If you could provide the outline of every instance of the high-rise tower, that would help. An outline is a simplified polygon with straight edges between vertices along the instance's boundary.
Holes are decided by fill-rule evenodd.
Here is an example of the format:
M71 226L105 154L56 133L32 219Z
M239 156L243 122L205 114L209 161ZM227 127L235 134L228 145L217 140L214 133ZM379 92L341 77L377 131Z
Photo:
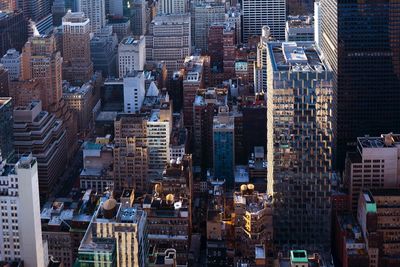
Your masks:
M266 26L270 27L272 37L278 40L284 40L285 38L286 7L286 0L243 0L242 4L244 9L242 11L243 15L242 19L243 27L242 25L243 35L243 42L247 42L250 37L255 35L260 36L262 27Z
M337 154L335 158L339 169L343 170L346 150L355 148L357 137L366 135L377 136L384 132L400 132L400 38L400 2L388 0L379 1L331 0L321 0L321 34L320 47L327 61L331 65L334 77L336 121Z
M274 197L274 233L276 242L281 246L294 246L298 245L309 248L316 248L320 246L330 246L330 204L329 197L332 172L332 148L333 142L332 119L332 99L333 95L331 73L330 69L321 59L318 51L313 42L269 42L268 47L268 55L267 125L268 193Z
M89 19L81 12L69 12L62 18L63 34L63 79L70 81L75 81L79 83L83 83L89 80L93 74L93 64L91 60L90 41L90 28Z
M78 0L78 11L84 13L86 17L88 17L90 21L91 29L92 32L97 32L99 31L105 26L106 22L105 5L105 1L103 0Z

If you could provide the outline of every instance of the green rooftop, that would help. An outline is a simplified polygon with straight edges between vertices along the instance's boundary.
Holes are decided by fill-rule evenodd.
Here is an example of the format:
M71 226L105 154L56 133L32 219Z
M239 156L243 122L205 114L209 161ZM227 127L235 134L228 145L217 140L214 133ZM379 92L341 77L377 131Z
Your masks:
M100 150L102 147L102 145L100 144L90 142L86 142L85 147L85 149L92 150Z
M290 253L290 259L291 263L308 263L308 259L306 250L291 250Z

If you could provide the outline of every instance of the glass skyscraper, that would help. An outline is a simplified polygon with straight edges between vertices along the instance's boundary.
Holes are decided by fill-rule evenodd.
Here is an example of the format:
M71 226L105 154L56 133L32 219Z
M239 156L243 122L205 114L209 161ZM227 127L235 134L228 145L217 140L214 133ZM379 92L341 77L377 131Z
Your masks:
M335 94L334 102L335 106L334 110L336 125L337 152L336 157L337 166L339 170L343 169L346 151L355 147L357 137L366 135L377 136L383 133L400 132L400 2L395 0L368 0L364 1L348 0L321 0L321 50L333 70Z
M332 118L332 74L330 69L321 59L318 50L313 42L268 42L268 54L267 126L267 145L268 179L267 184L268 194L273 196L274 214L274 239L279 247L285 250L297 247L312 249L329 249L330 231L330 182L332 175L332 147L333 141Z
M13 122L14 124L13 115L13 110L12 99L9 97L1 97L0 100L0 151L3 159L9 158L13 153L14 148L13 145Z

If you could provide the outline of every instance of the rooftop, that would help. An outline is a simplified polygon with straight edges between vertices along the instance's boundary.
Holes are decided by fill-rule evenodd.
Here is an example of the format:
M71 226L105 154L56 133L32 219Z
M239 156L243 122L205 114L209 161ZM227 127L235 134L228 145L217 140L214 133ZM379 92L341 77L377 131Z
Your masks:
M121 42L121 44L126 45L137 45L141 42L145 40L144 39L142 35L139 39L138 39L131 36L127 36L129 37L125 37Z
M188 14L167 14L163 15L158 15L153 19L152 24L156 25L171 24L179 24L190 23L190 15Z
M347 253L350 254L357 254L361 255L366 253L365 248L365 244L361 231L361 229L358 223L352 214L342 214L337 216L338 224L340 225L341 231L345 233L345 238Z
M368 137L370 136L363 137L359 137L357 138L358 146L361 148L380 148L391 147L400 146L400 134L396 134L390 133L388 134L383 134L379 137Z
M272 56L272 64L275 71L281 71L304 72L322 72L327 69L325 65L321 60L318 50L313 42L269 42L268 45L270 53Z

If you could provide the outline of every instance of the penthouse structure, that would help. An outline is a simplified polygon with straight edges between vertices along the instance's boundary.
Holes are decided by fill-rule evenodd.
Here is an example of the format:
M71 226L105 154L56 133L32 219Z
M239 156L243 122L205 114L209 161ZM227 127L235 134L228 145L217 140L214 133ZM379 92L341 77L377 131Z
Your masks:
M59 177L65 168L66 164L67 156L65 152L67 148L66 135L66 131L64 127L63 122L50 113L42 110L42 106L40 101L33 101L28 106L22 107L16 107L14 111L14 144L15 150L19 153L32 153L36 158L38 173L39 188L42 195L47 195L52 191Z
M248 185L242 184L239 193L237 190L233 195L235 218L235 240L236 254L244 258L248 259L254 264L256 263L257 253L257 245L263 245L265 250L263 254L268 255L268 265L272 264L273 260L272 254L273 248L273 225L272 202L270 197L268 197L267 193L260 193L254 190L254 184L248 184Z
M360 192L364 189L393 188L400 186L400 172L397 167L400 162L398 156L400 152L400 134L383 134L379 137L361 137L357 138L357 151L348 153L346 159L344 178L345 183L347 186L351 200L351 207L354 213L357 211L359 196Z
M299 41L314 41L314 24L313 17L311 16L302 16L298 15L300 16L288 16L288 20L286 21L285 32L285 40L286 42Z
M136 39L130 36L124 38L120 43L118 47L118 60L119 78L122 78L129 73L133 71L143 71L145 63L146 58L146 54L145 39L143 35Z
M119 203L114 199L110 198L99 205L84 237L79 248L79 254L78 258L81 265L123 266L130 267L138 266L142 267L146 266L148 253L147 228L148 223L146 212L137 207L125 206L124 203Z
M313 42L286 43L278 42L269 42L267 60L268 64L267 117L267 151L268 171L267 192L274 197L274 228L275 239L279 245L300 245L309 247L329 245L330 213L330 182L332 174L333 125L332 116L332 75L330 69L321 59L318 51Z
M91 31L90 26L90 21L83 12L75 12L73 13L69 11L62 19L63 35L63 78L69 81L81 84L89 80L93 74L93 63L91 60L90 39L91 39L90 35Z
M147 62L155 62L164 61L169 74L167 75L171 76L173 72L182 68L185 58L191 54L191 23L189 14L176 14L172 15L157 15L150 24L148 33L146 36L146 58Z
M46 266L46 262L42 238L42 233L40 223L40 206L38 182L38 173L37 162L31 153L20 157L16 164L8 164L0 158L0 207L1 211L0 232L0 238L2 246L0 248L0 261L10 262L16 260L20 260L24 262L24 266L31 267L42 266Z
M397 188L392 188L384 189L378 188L376 189L364 190L360 193L357 214L358 219L361 226L362 235L366 240L369 261L367 266L374 267L382 266L385 267L400 265L400 259L399 255L400 251L400 239L399 234L400 224L398 221L398 217L400 213L400 209L398 204L400 200L400 195Z

